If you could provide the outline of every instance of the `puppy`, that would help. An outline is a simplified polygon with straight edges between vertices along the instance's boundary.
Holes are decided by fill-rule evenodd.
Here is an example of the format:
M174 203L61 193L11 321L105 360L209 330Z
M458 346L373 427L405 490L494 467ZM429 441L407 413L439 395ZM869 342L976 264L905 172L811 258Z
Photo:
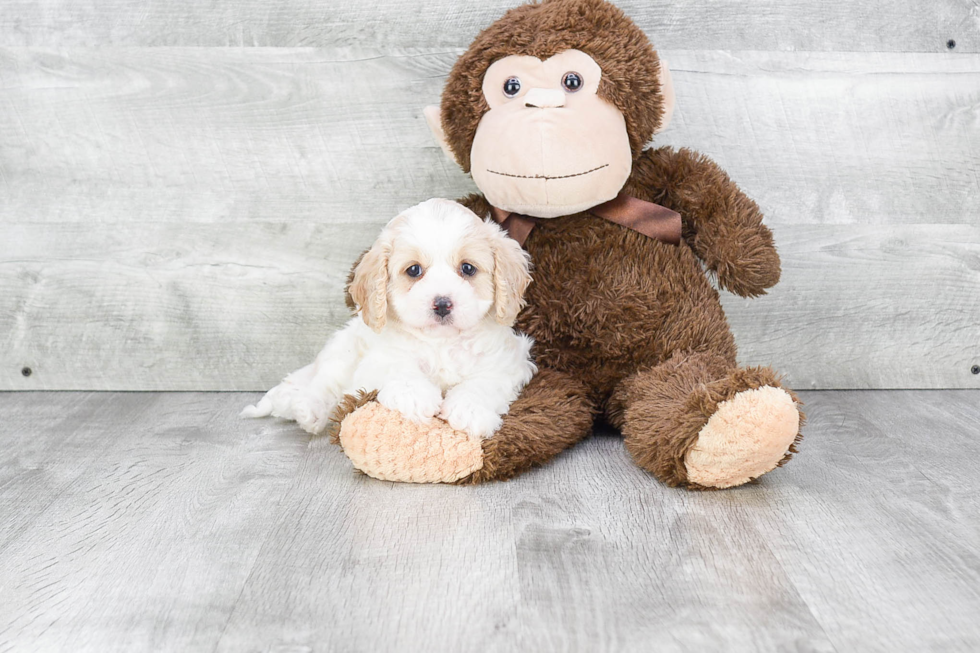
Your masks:
M510 405L537 369L530 359L531 339L512 330L530 280L528 255L493 222L485 222L460 204L444 199L431 199L407 210L389 222L371 248L356 265L348 291L359 313L328 341L313 363L289 375L258 402L242 411L243 417L277 416L294 420L309 433L322 433L338 400L359 390L378 390L377 401L419 423L436 416L474 437L488 438L498 429Z

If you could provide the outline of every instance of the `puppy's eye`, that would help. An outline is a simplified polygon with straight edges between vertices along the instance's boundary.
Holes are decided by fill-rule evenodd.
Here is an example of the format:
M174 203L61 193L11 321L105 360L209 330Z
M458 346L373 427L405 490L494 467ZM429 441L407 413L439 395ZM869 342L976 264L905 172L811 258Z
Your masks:
M521 88L521 83L518 77L510 77L504 82L503 89L504 95L511 98L517 95Z
M409 277L416 278L420 277L422 273L422 267L418 264L414 264L405 270L405 272Z
M573 72L566 72L562 80L562 85L567 92L573 93L579 90L583 86L584 81L580 74Z
M465 276L470 277L476 274L477 268L471 264L464 262L460 268L461 273Z

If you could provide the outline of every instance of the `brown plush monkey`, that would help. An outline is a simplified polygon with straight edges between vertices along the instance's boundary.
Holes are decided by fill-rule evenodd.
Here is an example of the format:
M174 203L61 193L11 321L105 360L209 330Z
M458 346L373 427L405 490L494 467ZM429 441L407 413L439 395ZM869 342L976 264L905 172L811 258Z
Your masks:
M705 268L715 275L720 286L744 297L761 295L780 278L779 260L759 209L714 162L690 150L642 149L668 119L674 101L669 75L644 33L616 7L603 0L547 0L513 9L479 35L451 72L439 107L425 113L443 148L471 175L482 193L462 200L477 213L500 221L529 251L536 271L517 327L533 337L539 372L512 406L500 430L479 448L462 444L464 436L439 425L428 439L422 430L376 404L350 400L341 414L340 442L359 468L372 475L399 480L477 482L510 478L549 459L586 436L598 414L622 430L626 447L637 463L665 483L693 488L728 488L759 477L789 459L803 423L798 401L769 368L737 368L735 342Z

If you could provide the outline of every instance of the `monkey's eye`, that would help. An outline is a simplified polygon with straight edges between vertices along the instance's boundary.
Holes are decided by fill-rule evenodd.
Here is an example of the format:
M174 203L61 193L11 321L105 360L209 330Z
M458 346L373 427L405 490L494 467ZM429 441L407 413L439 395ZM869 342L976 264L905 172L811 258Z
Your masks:
M478 268L467 262L463 262L460 268L461 273L465 276L471 277L476 274Z
M521 88L521 83L518 77L510 77L504 82L503 89L505 96L511 98L517 95Z
M568 93L573 93L581 89L584 82L580 74L573 72L566 72L562 79L562 85Z
M422 274L422 267L418 264L414 264L405 270L405 272L409 277L416 278L420 277Z

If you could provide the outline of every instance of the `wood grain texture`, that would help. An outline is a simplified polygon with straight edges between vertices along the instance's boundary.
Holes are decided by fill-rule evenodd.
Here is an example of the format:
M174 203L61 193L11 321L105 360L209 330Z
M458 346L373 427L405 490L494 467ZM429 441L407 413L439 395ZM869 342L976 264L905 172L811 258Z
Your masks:
M0 213L2 221L193 222L268 220L286 222L385 222L399 210L430 196L451 196L471 186L464 175L446 160L428 132L420 111L426 103L437 102L443 79L456 56L448 53L390 53L360 49L289 49L109 48L54 52L29 49L0 49L0 184L5 196Z
M391 52L361 49L281 49L113 48L59 52L9 48L0 51L0 179L6 200L0 207L3 221L285 221L383 221L408 204L433 196L453 197L476 188L435 146L420 109L438 101L444 79L458 52ZM697 148L717 160L763 206L771 223L976 223L975 203L980 200L980 135L976 89L980 87L980 56L664 51L674 71L679 107L671 126L655 143Z
M521 1L513 0L424 0L387 0L383 2L284 0L272 3L255 0L216 0L207 4L166 2L142 3L132 0L50 0L40 3L29 0L7 0L0 16L0 40L11 45L51 47L119 45L154 46L312 46L363 45L405 47L465 47L480 30ZM980 11L973 0L869 0L864 2L791 0L702 0L696 3L661 0L620 0L616 3L651 35L658 47L676 49L746 49L769 50L938 52L946 49L949 38L956 41L956 51L977 52L980 47Z
M71 491L75 482L126 433L126 425L160 397L156 395L133 395L81 394L71 393L37 397L25 404L13 396L0 396L0 431L3 435L3 445L0 449L0 505L3 509L0 524L0 551L25 531L58 498ZM41 425L60 434L58 438L37 436Z
M0 393L0 507L19 521L0 543L0 650L185 651L305 651L338 650L463 651L559 650L618 651L973 651L980 647L980 559L980 512L978 508L980 391L803 392L810 421L802 452L792 463L750 486L724 492L694 493L663 487L632 463L615 433L600 433L546 466L507 483L472 487L416 486L380 482L355 473L337 448L278 421L237 421L236 410L257 397L243 394L140 394Z
M979 477L980 448L976 436L980 419L980 396L974 391L947 392L879 393L847 392L824 395L808 403L808 427L819 441L810 440L806 474L778 499L787 511L775 513L765 506L775 495L769 494L750 512L758 530L838 650L970 650L980 647L980 627L975 626L980 596L980 505L973 485ZM849 497L850 507L840 511L831 496ZM839 607L860 602L865 607L848 614Z
M350 318L341 300L343 283L353 258L373 240L376 225L313 225L249 222L232 230L218 224L46 224L42 237L32 225L0 226L0 239L22 243L15 259L0 257L0 322L0 343L7 363L0 371L0 385L22 388L150 389L175 390L271 387L286 372L310 362L335 326ZM785 260L783 281L766 297L749 301L726 295L724 301L745 364L772 364L786 373L793 387L977 387L980 383L970 366L980 359L980 267L980 228L963 225L898 225L886 233L874 226L784 225L775 230ZM24 365L34 370L30 378L20 375Z
M351 262L397 210L431 196L457 197L474 189L471 182L443 157L427 132L419 109L437 98L457 51L425 50L229 48L110 48L57 51L10 47L0 51L0 342L0 387L18 389L263 389L308 360L345 316L341 285ZM745 364L773 364L797 387L979 387L969 366L980 361L980 276L976 206L980 200L980 133L977 110L980 55L667 51L675 73L680 108L672 126L657 142L700 149L717 160L765 210L784 260L785 278L769 297L753 301L725 298Z
M204 638L215 639L234 605L255 558L274 523L272 505L281 498L303 456L307 439L272 423L256 430L234 419L243 397L239 395L99 395L84 397L49 393L0 395L0 439L5 458L0 463L4 479L0 492L4 515L18 515L21 525L0 547L0 650L189 650ZM55 496L35 478L60 477L70 470L74 477ZM77 452L85 463L79 473L62 461ZM62 419L45 419L60 412Z
M0 239L19 243L17 253L3 257L0 266L8 272L0 277L0 342L6 364L1 374L7 385L35 388L72 387L125 390L149 387L164 390L255 388L275 383L282 375L311 361L333 329L351 317L343 303L342 288L353 259L373 241L377 226L248 222L236 226L169 223L147 224L47 224L40 230L31 225L0 226ZM25 365L34 372L28 378L20 373Z

